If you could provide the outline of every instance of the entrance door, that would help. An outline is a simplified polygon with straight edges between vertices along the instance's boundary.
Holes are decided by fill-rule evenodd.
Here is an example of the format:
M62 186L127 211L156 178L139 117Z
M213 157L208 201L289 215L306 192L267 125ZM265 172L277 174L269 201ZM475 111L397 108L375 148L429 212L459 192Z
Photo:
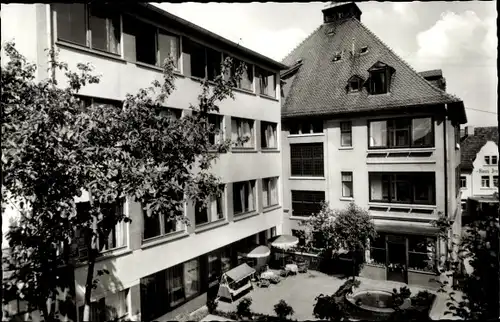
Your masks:
M406 241L404 237L400 236L388 236L387 243L387 280L390 280L400 282L407 283L406 255Z

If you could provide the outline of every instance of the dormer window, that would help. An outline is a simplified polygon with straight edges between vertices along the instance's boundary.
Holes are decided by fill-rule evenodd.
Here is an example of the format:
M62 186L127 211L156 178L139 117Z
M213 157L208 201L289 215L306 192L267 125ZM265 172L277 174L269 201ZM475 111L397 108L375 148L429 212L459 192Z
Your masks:
M349 93L353 92L357 92L360 91L362 86L363 80L361 77L357 76L352 76L348 81L347 89Z
M342 52L335 52L333 59L334 63L336 61L339 61L342 57Z
M363 54L368 52L368 47L366 46L362 47L361 46L360 53L361 54Z
M368 83L368 89L371 95L388 93L390 90L390 86L392 75L396 70L392 67L382 62L378 62L372 66L369 70L370 76Z

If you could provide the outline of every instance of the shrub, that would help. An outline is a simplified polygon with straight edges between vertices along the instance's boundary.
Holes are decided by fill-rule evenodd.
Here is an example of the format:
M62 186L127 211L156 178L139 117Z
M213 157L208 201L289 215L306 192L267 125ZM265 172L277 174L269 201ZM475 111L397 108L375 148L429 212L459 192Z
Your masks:
M250 307L252 303L252 299L248 297L245 297L238 303L237 308L237 314L241 317L246 317L250 318L252 314Z
M294 309L283 300L281 300L275 305L274 306L274 310L276 314L279 318L281 320L286 320L288 316L290 316L294 314Z
M211 314L217 309L218 303L219 302L214 299L208 299L206 304L207 306L208 312Z

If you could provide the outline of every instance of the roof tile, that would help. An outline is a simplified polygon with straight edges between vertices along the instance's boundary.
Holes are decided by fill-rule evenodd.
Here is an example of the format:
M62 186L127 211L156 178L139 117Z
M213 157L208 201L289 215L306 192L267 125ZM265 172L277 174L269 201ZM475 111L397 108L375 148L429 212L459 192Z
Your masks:
M489 141L494 141L498 146L498 140L499 136L498 127L478 127L474 129L474 135L464 137L461 141L461 170L473 170L473 163L475 159L477 154L484 145Z

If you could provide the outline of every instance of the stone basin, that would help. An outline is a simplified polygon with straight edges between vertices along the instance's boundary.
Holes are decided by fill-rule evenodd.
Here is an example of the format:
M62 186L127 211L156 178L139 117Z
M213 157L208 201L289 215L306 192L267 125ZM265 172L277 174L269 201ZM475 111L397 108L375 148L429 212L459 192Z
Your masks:
M346 295L346 300L351 304L352 314L355 318L371 320L384 320L390 317L390 315L394 312L392 300L392 293L387 291L375 290L365 290L356 292L351 295ZM400 307L402 309L408 308L411 304L410 299L406 299Z

